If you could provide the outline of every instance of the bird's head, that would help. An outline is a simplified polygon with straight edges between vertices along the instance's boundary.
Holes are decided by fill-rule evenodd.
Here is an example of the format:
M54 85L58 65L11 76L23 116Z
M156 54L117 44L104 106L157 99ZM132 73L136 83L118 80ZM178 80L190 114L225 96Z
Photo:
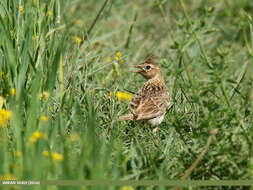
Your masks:
M137 70L133 72L139 73L147 79L149 79L157 77L162 77L162 70L160 66L156 63L153 61L154 57L155 56L152 56L150 57L144 62L135 66L138 70Z

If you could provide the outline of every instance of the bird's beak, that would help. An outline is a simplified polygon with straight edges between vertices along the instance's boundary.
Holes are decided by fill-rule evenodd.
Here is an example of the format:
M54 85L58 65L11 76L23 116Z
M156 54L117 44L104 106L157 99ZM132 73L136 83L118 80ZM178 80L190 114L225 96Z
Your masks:
M138 73L142 72L143 70L142 66L140 65L137 65L135 66L134 67L139 70L133 70L133 72Z

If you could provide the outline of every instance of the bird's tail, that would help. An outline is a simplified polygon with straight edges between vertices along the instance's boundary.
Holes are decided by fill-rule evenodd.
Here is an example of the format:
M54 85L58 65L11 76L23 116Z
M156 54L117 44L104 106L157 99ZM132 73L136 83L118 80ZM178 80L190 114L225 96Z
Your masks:
M131 120L135 119L134 118L133 114L125 114L127 115L123 115L118 117L118 121Z

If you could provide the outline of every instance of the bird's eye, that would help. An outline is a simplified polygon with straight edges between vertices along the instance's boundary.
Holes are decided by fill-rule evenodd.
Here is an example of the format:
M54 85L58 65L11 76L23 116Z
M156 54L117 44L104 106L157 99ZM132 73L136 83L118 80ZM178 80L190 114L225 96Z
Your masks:
M147 65L146 68L146 70L148 70L152 67L148 65Z

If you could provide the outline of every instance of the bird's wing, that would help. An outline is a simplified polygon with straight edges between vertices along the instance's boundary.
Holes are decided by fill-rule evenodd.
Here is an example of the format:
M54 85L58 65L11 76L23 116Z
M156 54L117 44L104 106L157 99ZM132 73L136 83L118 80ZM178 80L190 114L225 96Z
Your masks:
M147 119L151 119L159 116L165 113L166 111L167 104L169 103L169 94L166 87L164 89L158 88L153 87L149 85L149 89L144 85L134 96L130 105L130 109L136 120Z

